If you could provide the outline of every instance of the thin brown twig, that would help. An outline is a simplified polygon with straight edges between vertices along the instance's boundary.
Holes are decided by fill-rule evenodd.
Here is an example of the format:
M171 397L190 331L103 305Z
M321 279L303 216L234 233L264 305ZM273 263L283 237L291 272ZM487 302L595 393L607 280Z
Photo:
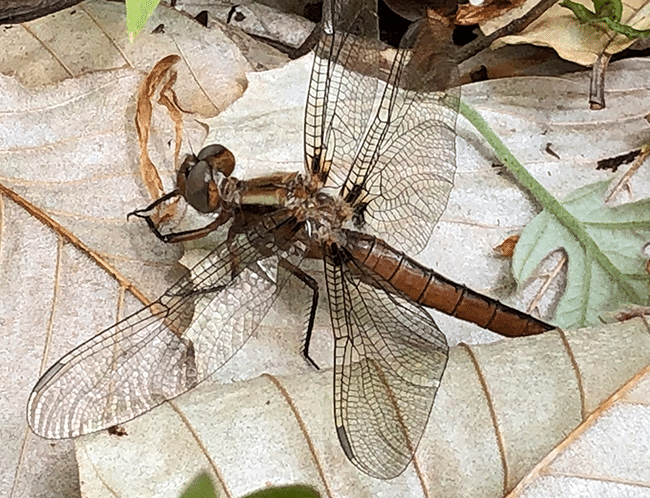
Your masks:
M598 57L597 61L593 64L590 82L589 98L590 110L600 110L605 108L604 87L605 73L612 55L604 51Z
M609 202L613 197L619 193L622 189L629 181L634 174L641 166L645 162L646 158L650 155L650 146L646 145L647 146L642 147L641 153L637 157L631 167L621 177L618 182L609 194L605 197L605 203Z
M459 50L457 54L457 62L462 62L477 54L491 45L496 39L520 32L541 16L544 12L554 5L559 0L542 0L521 17L512 21L512 22L505 26L484 37L478 39Z
M533 310L537 308L538 315L542 316L539 312L539 303L553 282L557 277L562 269L565 265L567 261L567 256L563 253L559 261L555 267L549 275L544 283L536 294L533 300L528 307L527 312L532 314Z
M22 208L44 225L48 227L79 250L83 252L101 268L114 278L122 288L129 290L132 294L146 306L151 304L150 300L121 274L106 261L106 258L89 247L71 232L57 222L42 210L15 192L11 189L0 183L0 195L5 196Z
M0 3L0 24L15 24L22 23L37 19L70 7L80 3L80 0L2 0Z

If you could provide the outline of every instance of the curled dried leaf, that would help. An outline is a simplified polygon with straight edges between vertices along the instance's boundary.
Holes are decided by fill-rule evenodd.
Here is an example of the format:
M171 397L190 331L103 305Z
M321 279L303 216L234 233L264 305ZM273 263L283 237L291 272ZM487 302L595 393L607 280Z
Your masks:
M162 181L155 165L149 156L148 149L153 106L153 101L157 93L159 94L157 102L165 106L175 127L175 162L177 162L182 141L183 127L182 115L185 111L180 106L173 88L177 78L177 73L174 66L181 58L177 55L169 55L160 60L145 78L138 92L135 122L140 150L140 170L143 181L152 199L156 199L162 196L164 192ZM172 217L176 202L168 206L165 212L160 215L160 220Z
M512 258L516 245L519 240L519 235L512 235L507 237L503 242L494 248L495 252L501 257L508 258Z
M455 20L455 24L462 25L470 25L477 24L499 17L509 11L522 5L525 0L491 0L480 5L470 5L472 4L459 5Z

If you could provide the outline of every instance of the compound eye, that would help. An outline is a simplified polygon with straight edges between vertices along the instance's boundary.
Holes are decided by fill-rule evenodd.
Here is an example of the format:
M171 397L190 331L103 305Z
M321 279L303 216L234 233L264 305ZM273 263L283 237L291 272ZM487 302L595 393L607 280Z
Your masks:
M205 161L199 161L187 170L184 185L183 196L189 204L197 210L203 213L207 213L215 211L219 204L219 195L218 186L213 174L211 166Z
M197 156L188 155L183 162L177 174L177 187L181 194L190 205L200 212L207 213L216 211L220 203L219 184L233 172L235 164L235 158L229 150L219 144L212 144L202 149Z
M205 161L214 169L212 170L221 172L224 176L229 177L233 172L235 165L235 159L233 154L225 147L219 144L213 144L205 147L200 151L197 157L199 161Z

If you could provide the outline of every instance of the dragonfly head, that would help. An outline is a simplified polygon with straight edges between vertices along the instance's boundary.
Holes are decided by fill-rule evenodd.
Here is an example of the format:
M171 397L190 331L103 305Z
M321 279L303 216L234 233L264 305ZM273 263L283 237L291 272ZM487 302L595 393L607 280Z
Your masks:
M213 144L205 147L196 155L188 155L183 162L177 174L177 188L186 201L199 212L208 213L216 211L221 205L222 200L221 191L223 183L232 174L235 164L234 155L226 148L218 144Z

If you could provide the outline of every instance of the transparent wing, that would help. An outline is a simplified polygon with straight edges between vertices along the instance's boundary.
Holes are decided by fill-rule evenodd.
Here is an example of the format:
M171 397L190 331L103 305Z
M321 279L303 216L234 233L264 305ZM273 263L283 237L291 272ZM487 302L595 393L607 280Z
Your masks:
M279 253L272 244L274 230L258 225L249 231L219 245L191 269L190 273L167 290L157 301L110 327L61 358L41 377L31 394L27 409L28 423L35 433L47 438L66 438L94 432L129 420L194 387L227 362L243 345L265 316L286 278L284 274L278 279L277 264ZM282 253L283 257L295 257Z
M335 339L334 393L335 426L342 447L348 458L358 467L371 476L384 479L394 478L402 472L412 459L425 428L446 363L448 351L445 337L424 309L397 294L386 282L366 273L351 260L344 250L333 246L325 261L326 279Z
M390 73L380 104L361 149L354 160L340 194L355 207L357 228L363 228L403 251L417 253L425 247L433 229L445 208L452 187L455 168L455 127L460 95L459 88L451 88L457 81L457 69L453 57L454 51L448 26L432 17L413 24L403 38L399 49L395 54Z
M432 16L411 26L397 51L388 49L377 41L376 1L372 0L329 0L324 7L324 33L316 48L305 113L305 150L307 173L316 176L320 184L341 189L341 195L357 208L356 227L369 231L402 250L417 253L423 249L446 206L455 170L455 130L460 88L453 88L457 81L457 68L453 58L455 51L448 26Z
M323 32L315 50L315 55L308 92L305 114L305 157L307 174L317 176L321 184L340 187L368 128L378 85L377 75L380 70L379 52L373 42L378 42L378 28L376 12L376 0L326 0L323 9Z

